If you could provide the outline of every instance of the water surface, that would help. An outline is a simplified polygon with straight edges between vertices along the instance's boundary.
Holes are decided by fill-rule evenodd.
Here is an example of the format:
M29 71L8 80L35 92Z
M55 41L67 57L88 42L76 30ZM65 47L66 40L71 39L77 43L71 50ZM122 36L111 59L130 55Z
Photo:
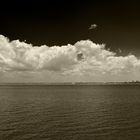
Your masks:
M111 86L107 85L99 86L67 86L69 85L61 86L33 86L0 86L0 140L139 140L140 138L140 86L131 85L117 86L118 85Z

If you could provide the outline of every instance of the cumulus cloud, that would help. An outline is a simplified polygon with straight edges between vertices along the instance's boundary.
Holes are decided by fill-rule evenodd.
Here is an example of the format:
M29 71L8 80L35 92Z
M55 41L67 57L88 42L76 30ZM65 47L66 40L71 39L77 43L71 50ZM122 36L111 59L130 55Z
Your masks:
M105 77L124 75L129 76L127 75L137 76L140 72L140 61L137 57L133 55L123 56L117 56L117 54L111 51L106 49L104 44L96 44L89 40L82 40L77 42L73 45L68 44L63 46L52 46L50 47L45 45L39 46L33 46L32 44L28 44L24 42L20 42L19 40L9 41L9 39L0 34L0 73L9 73L13 72L22 73L28 72L29 73L35 73L37 76L37 73L44 72L49 74L52 73L58 78L61 75L63 75L63 78L68 77L73 77L77 76L82 77Z
M97 24L91 24L89 28L89 30L96 29L97 28Z

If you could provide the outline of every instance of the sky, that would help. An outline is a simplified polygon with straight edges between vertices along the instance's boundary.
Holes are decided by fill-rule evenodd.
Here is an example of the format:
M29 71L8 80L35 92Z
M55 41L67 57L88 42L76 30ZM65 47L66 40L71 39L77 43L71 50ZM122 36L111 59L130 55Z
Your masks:
M136 0L131 1L129 0L116 1L112 0L104 1L99 0L85 1L54 1L50 0L46 1L38 1L28 0L20 1L14 0L9 2L7 1L1 3L0 16L0 83L11 82L82 82L110 82L140 80L140 37L140 8L139 10L140 3Z

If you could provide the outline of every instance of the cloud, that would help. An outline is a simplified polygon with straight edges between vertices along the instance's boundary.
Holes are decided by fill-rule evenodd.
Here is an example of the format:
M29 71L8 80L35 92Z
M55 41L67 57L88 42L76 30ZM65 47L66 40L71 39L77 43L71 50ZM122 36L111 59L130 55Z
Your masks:
M89 78L92 81L99 79L98 78L102 80L108 77L108 80L112 75L112 78L125 77L130 76L129 80L135 77L140 74L140 61L137 57L133 55L123 56L117 56L117 54L111 51L106 49L104 44L96 44L89 40L82 40L77 42L73 45L68 44L63 46L52 46L50 47L45 45L39 46L33 46L32 44L28 44L24 42L20 42L19 40L9 41L9 39L0 34L0 73L5 73L9 74L13 72L22 75L24 74L24 78L27 73L31 75L41 75L37 73L47 74L51 78L50 74L55 75L55 77L51 80L60 79L65 79L69 77L71 80L77 77L81 79L85 79L88 81Z
M97 24L91 24L89 28L89 30L96 29L97 28Z

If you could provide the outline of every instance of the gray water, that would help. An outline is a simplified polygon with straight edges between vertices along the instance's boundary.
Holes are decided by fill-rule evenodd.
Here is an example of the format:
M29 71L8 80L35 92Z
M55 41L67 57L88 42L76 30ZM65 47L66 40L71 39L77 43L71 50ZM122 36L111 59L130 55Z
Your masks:
M126 85L122 86L80 86L68 86L63 86L0 86L0 140L140 140L140 86L131 85L131 86Z

